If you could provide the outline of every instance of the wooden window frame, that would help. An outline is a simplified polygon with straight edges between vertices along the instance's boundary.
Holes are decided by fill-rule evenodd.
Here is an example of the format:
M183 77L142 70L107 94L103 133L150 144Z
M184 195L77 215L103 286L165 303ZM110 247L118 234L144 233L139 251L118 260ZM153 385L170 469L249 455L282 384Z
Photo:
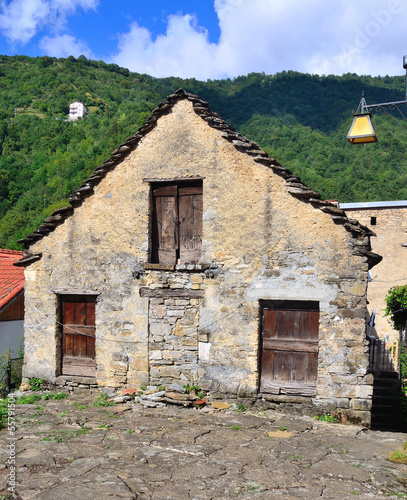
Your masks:
M195 264L200 262L202 243L202 226L203 184L201 178L192 180L181 180L162 182L151 182L151 215L150 238L150 262L154 264L169 265L184 264L188 263Z

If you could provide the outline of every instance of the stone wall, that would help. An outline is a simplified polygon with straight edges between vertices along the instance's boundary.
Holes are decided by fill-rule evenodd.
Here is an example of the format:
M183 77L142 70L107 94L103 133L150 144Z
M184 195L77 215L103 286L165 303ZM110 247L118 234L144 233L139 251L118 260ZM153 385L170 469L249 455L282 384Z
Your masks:
M60 374L60 336L58 298L62 294L96 294L96 352L98 385L107 388L183 383L196 384L215 395L232 394L241 397L256 397L259 385L260 327L261 300L318 301L320 309L319 352L317 393L313 401L320 409L335 410L356 421L369 424L372 382L366 374L368 362L365 338L367 259L361 251L369 238L357 226L318 200L311 203L295 195L304 190L295 178L289 187L283 175L277 175L266 158L261 164L240 148L242 140L232 143L197 114L188 100L179 100L138 143L137 148L131 152L93 188L93 194L76 205L73 217L69 214L48 236L30 244L30 255L43 255L26 270L26 346L25 375L55 380ZM203 184L203 235L201 264L194 266L163 266L149 264L151 207L150 187L153 180L186 179L199 175Z
M349 217L357 218L362 223L372 228L376 235L370 239L373 251L383 256L383 260L371 270L372 279L369 283L367 295L370 315L375 307L375 328L369 329L369 333L382 339L398 340L399 332L393 329L384 313L386 305L385 298L387 292L391 287L407 283L406 261L407 257L407 201L404 207L390 207L372 208L367 204L366 208L346 210Z

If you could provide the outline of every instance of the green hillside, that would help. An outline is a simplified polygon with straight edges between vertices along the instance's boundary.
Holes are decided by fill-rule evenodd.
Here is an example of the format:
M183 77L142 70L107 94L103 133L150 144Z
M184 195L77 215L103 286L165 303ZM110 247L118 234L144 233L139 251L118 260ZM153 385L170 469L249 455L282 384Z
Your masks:
M134 133L160 101L180 87L207 100L212 108L244 135L257 143L284 166L289 168L313 189L319 191L324 198L338 198L343 202L407 199L407 160L404 155L407 138L407 123L398 116L374 116L374 123L380 142L366 146L351 146L345 138L363 89L368 103L386 102L405 99L405 77L360 77L355 74L322 76L285 72L274 75L252 74L232 79L201 82L194 79L156 78L131 72L114 64L88 60L84 57L63 59L0 56L0 247L19 248L16 241L36 228L53 210L67 204L70 192L79 186L95 167L101 164L121 142ZM81 100L90 108L90 116L74 123L65 121L70 101Z

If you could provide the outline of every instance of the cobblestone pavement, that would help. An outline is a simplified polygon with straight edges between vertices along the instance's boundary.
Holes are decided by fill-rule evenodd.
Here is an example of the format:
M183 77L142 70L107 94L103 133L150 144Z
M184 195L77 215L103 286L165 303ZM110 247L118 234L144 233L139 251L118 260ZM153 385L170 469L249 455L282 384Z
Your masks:
M233 499L345 499L349 498L372 499L407 498L407 466L391 463L386 459L390 451L402 450L407 434L369 431L360 427L322 422L309 417L271 412L206 411L169 406L165 408L146 408L134 403L107 407L88 407L95 397L72 395L65 400L47 400L36 404L16 406L17 419L15 468L16 494L7 491L11 480L9 464L10 452L7 429L1 432L0 498L55 500L120 499L176 500Z

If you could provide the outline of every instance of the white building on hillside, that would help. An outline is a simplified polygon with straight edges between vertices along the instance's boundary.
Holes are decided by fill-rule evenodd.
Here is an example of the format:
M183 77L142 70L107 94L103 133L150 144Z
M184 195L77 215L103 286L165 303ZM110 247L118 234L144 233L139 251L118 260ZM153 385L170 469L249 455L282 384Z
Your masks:
M88 111L85 105L79 101L75 101L75 102L70 103L69 110L69 120L73 121L83 117L87 116L88 112Z

